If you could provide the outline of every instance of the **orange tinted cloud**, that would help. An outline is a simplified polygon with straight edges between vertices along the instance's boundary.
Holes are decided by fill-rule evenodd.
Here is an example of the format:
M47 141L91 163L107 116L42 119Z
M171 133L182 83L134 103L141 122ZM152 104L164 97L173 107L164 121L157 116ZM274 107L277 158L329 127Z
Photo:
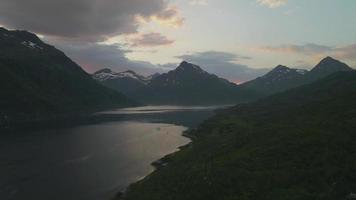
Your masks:
M178 8L174 7L170 7L154 15L152 15L148 17L137 16L137 18L138 22L143 23L147 23L151 21L161 24L177 28L182 26L184 23L184 18L181 17L179 12Z
M129 39L129 40L132 44L133 47L151 47L158 46L169 45L174 43L174 40L170 39L163 35L159 33L151 32L153 33L149 33L136 35Z
M314 61L318 61L326 56L331 56L335 57L339 59L343 59L352 61L356 61L356 44L352 44L344 46L329 46L310 43L309 44L301 45L289 45L271 46L267 46L255 48L252 48L252 50L259 51L272 52L292 54L306 55Z
M334 48L327 46L310 43L307 44L303 45L291 45L271 46L267 46L256 48L254 49L265 51L273 52L292 53L299 53L308 55L312 55L316 54L325 53L330 51Z

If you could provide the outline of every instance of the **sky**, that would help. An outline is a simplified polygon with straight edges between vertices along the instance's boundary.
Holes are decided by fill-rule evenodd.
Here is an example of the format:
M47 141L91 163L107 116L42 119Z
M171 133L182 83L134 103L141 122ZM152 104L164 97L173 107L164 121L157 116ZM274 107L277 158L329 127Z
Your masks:
M39 0L0 0L0 25L10 29L19 29L26 30L39 34L42 39L62 50L90 73L102 68L111 68L115 71L133 70L139 73L146 75L156 72L165 72L176 67L181 61L185 60L199 65L204 69L236 83L244 82L262 75L272 68L280 64L295 68L312 69L323 57L332 56L345 62L352 67L356 67L356 0L196 0Z

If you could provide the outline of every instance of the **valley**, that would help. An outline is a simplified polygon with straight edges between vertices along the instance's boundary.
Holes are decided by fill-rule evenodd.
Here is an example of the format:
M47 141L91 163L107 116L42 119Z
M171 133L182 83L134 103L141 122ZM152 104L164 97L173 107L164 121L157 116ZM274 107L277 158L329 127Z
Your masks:
M346 63L329 56L324 57L308 70L279 65L263 75L238 84L209 72L207 68L184 60L165 72L141 75L133 70L117 71L109 67L89 73L59 49L47 43L34 33L0 28L0 92L0 199L18 200L29 199L118 200L179 200L234 199L253 200L257 199L274 200L316 200L353 199L356 192L355 134L356 114L356 71Z

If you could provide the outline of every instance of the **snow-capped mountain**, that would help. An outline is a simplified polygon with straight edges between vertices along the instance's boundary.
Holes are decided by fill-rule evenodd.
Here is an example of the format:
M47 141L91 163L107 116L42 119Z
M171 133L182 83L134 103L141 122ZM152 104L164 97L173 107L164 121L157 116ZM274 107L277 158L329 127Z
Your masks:
M266 85L267 84L272 84L275 82L277 82L287 80L294 79L298 77L302 76L307 73L307 70L297 69L288 68L288 67L281 65L280 65L276 67L271 71L259 79L263 79Z
M353 69L341 62L330 57L327 57L322 60L310 71L299 69L295 69L289 68L285 66L280 65L276 67L271 71L265 75L251 81L245 83L239 86L240 87L246 90L251 90L256 91L261 94L258 96L265 96L293 88L313 82L339 71L352 71Z
M38 37L34 34L26 31L11 31L0 27L0 72L1 76L0 81L1 100L0 101L0 127L2 123L1 120L3 115L8 116L8 121L16 121L20 112L21 118L32 119L33 116L40 116L73 113L79 111L85 111L113 107L135 105L135 103L123 95L105 87L93 80L85 71L62 52L54 47L45 43Z
M156 77L156 75L153 75L146 77L138 74L133 71L129 70L121 72L115 72L108 68L106 68L98 71L93 74L92 77L99 82L104 85L108 87L121 92L127 95L132 97L135 92L139 89L145 87L149 84L152 79Z
M297 84L307 72L307 70L297 69L288 68L288 67L281 65L279 65L265 75L261 77L255 79L251 81L245 83L239 86L240 87L246 90L251 90L256 91L260 95L262 96L272 94L277 92L282 91L293 86Z
M146 77L138 74L131 70L129 70L121 72L115 72L108 68L106 68L98 71L93 74L93 78L98 81L102 82L110 80L123 79L131 79L139 81L145 84L146 84L154 77L153 75Z
M231 104L243 101L240 97L243 96L238 90L237 85L215 75L207 72L198 66L184 61L175 69L160 75L150 81L146 88L142 88L135 94L137 99L143 99L144 103L151 104L192 105L198 105Z
M215 75L207 72L198 66L187 62L183 62L175 69L163 74L146 77L139 75L132 71L127 71L116 73L109 69L102 69L93 74L93 78L97 80L106 86L121 92L134 99L147 104L173 104L177 105L182 104L188 105L205 104L223 104L243 102L256 99L297 87L301 85L307 84L329 75L334 72L352 70L347 65L328 57L323 60L311 71L300 69L295 69L280 65L276 67L265 75L256 79L240 85L237 85Z
M210 74L202 69L198 66L187 62L182 62L177 68L166 73L162 74L154 74L148 77L141 76L132 71L128 71L117 73L109 69L102 69L93 74L93 78L97 80L106 86L121 92L132 98L144 103L149 104L193 105L214 104L226 104L239 102L238 99L241 93L237 92L237 85L219 77L213 74Z

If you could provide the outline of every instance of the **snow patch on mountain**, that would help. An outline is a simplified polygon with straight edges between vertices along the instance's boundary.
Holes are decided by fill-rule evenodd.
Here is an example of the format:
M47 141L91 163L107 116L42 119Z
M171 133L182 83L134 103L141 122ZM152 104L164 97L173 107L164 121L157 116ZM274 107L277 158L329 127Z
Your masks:
M138 74L133 71L130 70L121 72L114 72L109 69L102 69L104 70L100 70L95 73L94 73L93 77L94 79L102 82L103 81L119 79L132 79L140 81L146 84L155 77L158 75L153 75L146 77Z
M101 72L101 73L94 74L93 78L99 81L103 81L110 80L117 78L118 77L114 74L105 72Z
M21 43L21 44L29 48L34 49L38 49L42 50L44 48L39 45L31 41L24 41L22 42Z

